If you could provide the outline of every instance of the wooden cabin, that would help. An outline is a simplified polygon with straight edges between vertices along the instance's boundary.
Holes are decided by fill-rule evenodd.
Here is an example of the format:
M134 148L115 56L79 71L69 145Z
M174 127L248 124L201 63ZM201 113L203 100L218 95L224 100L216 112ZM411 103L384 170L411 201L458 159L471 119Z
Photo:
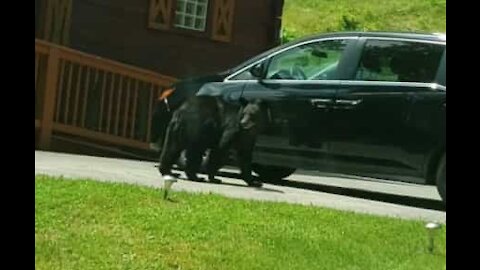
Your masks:
M279 43L283 0L55 0L35 0L35 85L36 111L35 116L36 138L36 148L57 151L80 152L111 153L115 156L142 158L148 153L154 155L148 147L153 104L163 89L179 78L195 76L227 69Z
M280 21L284 0L114 0L36 0L36 34L37 38L67 46L74 49L154 71L169 76L180 78L219 71L233 66L279 43Z

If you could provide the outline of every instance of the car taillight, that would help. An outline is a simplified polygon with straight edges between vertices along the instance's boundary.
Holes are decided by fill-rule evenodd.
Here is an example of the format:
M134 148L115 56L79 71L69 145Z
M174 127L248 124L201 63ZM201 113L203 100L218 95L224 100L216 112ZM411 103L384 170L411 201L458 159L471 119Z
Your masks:
M173 93L175 89L173 88L167 88L169 89L165 89L158 98L159 101L161 101L165 99Z

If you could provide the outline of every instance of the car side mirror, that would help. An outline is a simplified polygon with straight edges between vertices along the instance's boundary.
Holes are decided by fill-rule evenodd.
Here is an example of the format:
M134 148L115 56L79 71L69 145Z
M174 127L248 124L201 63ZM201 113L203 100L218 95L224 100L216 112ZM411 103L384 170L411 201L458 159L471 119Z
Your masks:
M263 79L264 75L264 65L261 63L254 66L250 69L250 73L255 77L259 79Z

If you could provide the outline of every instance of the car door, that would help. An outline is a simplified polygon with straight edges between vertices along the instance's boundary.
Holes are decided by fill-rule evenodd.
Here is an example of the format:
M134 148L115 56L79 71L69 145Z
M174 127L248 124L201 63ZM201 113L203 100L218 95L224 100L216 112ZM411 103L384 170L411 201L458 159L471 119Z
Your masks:
M394 174L420 176L424 165L424 156L418 153L426 150L433 139L418 129L412 119L412 112L418 115L418 107L416 103L423 94L430 93L429 101L439 91L438 87L433 84L444 49L443 45L430 42L369 37L361 39L358 44L361 54L357 70L352 75L352 79L343 81L337 92L334 108L331 114L332 139L329 146L334 163L332 167L341 172L375 175ZM428 114L428 110L422 112Z
M330 38L305 42L275 53L251 67L263 71L260 80L251 75L239 74L231 80L247 78L245 88L237 95L250 99L261 98L264 102L264 119L266 124L258 138L254 155L254 161L263 164L301 168L317 168L319 162L327 158L330 119L328 115L335 98L342 74L341 68L350 50L354 48L356 37ZM245 73L252 73L249 69Z

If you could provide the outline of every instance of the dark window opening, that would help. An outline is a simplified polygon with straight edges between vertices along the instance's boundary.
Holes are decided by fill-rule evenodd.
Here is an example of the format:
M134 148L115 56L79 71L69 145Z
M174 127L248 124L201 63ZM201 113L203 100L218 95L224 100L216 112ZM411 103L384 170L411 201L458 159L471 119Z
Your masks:
M356 80L371 81L415 82L422 82L429 83L434 81L442 55L444 50L444 46L436 44L402 41L370 40L366 42L362 57L355 77Z

